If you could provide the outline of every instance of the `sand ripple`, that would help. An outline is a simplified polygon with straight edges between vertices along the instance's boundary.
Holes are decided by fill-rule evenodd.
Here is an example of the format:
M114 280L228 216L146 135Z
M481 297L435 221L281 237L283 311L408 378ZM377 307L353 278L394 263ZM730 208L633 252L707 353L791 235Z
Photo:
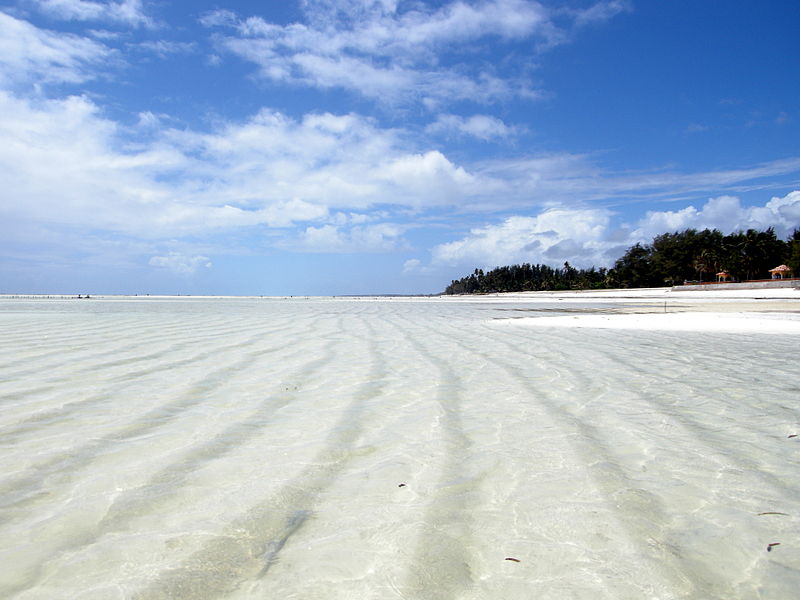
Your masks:
M616 598L789 598L800 588L800 426L795 360L799 337L726 327L705 331L543 327L501 322L514 312L514 302L329 299L100 299L0 301L0 565L0 597L24 599L81 598Z

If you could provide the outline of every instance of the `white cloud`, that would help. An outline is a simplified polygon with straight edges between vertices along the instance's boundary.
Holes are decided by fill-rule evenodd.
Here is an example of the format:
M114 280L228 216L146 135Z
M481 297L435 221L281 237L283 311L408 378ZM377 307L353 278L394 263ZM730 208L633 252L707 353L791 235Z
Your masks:
M164 40L148 40L132 45L134 47L155 54L162 58L172 55L179 54L188 54L194 52L196 48L195 42L179 42Z
M338 213L332 214L330 220L334 225L363 224L373 222L388 215L383 215L379 212L375 212L372 214L336 212Z
M406 244L402 237L404 227L389 223L381 223L373 225L357 226L346 229L330 224L319 227L309 226L296 242L285 242L284 246L290 249L315 253L372 253L387 252L403 248Z
M495 117L487 115L474 115L468 118L450 114L443 114L438 117L436 121L425 128L428 133L437 133L467 135L486 141L505 138L515 135L520 131L516 128L510 127L501 120Z
M625 176L605 172L582 157L564 155L514 161L499 161L469 168L434 150L419 152L409 149L404 132L378 128L372 120L355 115L310 114L298 120L267 109L242 122L223 123L210 132L165 128L161 117L142 112L137 128L121 128L86 97L75 96L59 100L28 100L0 90L0 175L8 201L0 206L5 221L49 223L54 226L86 228L150 240L237 231L248 228L305 228L304 248L322 247L325 240L330 248L391 248L403 245L392 231L365 227L382 210L381 222L408 218L409 209L417 214L443 208L489 213L550 205L554 209L530 221L508 221L506 240L494 240L492 227L474 233L460 243L437 250L437 260L448 262L462 255L471 260L517 260L529 255L519 250L538 241L552 259L569 256L597 259L603 250L594 237L565 228L583 221L589 213L558 213L556 206L619 196L646 183L649 193L664 195L712 183L722 190L768 173L785 173L800 168L796 161L782 161L734 171L690 175L640 174ZM740 226L790 225L796 217L796 198L790 195L759 209L727 208L716 218L713 203L698 211L691 207L672 213L651 213L650 224L631 225L643 232L709 224ZM542 225L560 214L566 215L562 224ZM134 143L127 137L140 131L145 140ZM560 234L554 239L541 232L552 230ZM607 218L601 209L593 218Z
M161 118L157 115L149 111L145 111L138 114L138 123L137 125L139 128L155 130L161 126Z
M411 274L419 271L422 265L420 259L409 259L404 262L402 270L403 274Z
M475 165L472 171L486 179L503 182L503 188L495 192L502 196L504 202L501 206L507 209L518 209L531 200L554 205L622 198L649 201L692 194L749 191L763 188L763 184L747 184L765 178L774 178L800 171L800 158L788 158L736 169L690 173L661 170L616 173L602 168L591 161L589 156L563 153L527 158L497 160Z
M660 233L684 230L688 228L701 229L718 229L725 233L752 228L762 230L773 226L777 235L782 238L786 237L796 228L800 227L800 191L794 191L783 197L773 197L762 206L742 206L740 199L733 196L722 196L709 199L699 210L691 205L676 211L649 211L637 224L633 233L635 237L649 239Z
M633 226L614 227L611 211L594 208L578 209L560 208L548 209L534 216L511 216L498 223L473 229L461 239L433 247L431 264L435 267L454 266L469 268L479 266L484 268L525 262L559 265L566 261L579 267L609 266L629 247L638 242L649 243L658 234L689 229L718 229L725 234L751 228L762 230L773 226L779 238L786 239L795 228L800 228L800 191L794 191L783 197L773 197L762 205L743 206L739 198L731 196L712 198L700 209L691 206L675 211L650 211Z
M155 256L151 257L148 264L155 267L169 270L181 275L192 275L201 267L210 269L213 265L207 257L201 255L189 256L173 251L164 256Z
M323 42L324 51L337 51L345 48L380 55L394 55L401 51L410 54L421 54L439 45L474 40L493 35L509 38L524 38L549 25L547 12L539 3L526 0L488 0L480 3L458 1L446 3L436 9L430 9L419 3L401 12L396 2L304 2L304 8L310 24L307 28L297 23L283 28L268 23L259 18L246 19L241 28L249 33L282 33L285 43L304 47L312 38Z
M395 201L416 206L425 205L445 205L455 203L464 196L469 188L478 183L477 178L469 173L463 168L454 164L438 151L430 151L424 154L403 155L387 162L376 170L377 178L389 184L392 189L403 190L396 197ZM401 201L402 193L409 194L405 203Z
M286 200L276 202L259 211L259 221L271 227L288 227L293 225L298 222L320 221L329 215L327 207L304 201L298 198L294 198Z
M598 198L606 200L642 191L655 197L706 189L731 190L752 179L800 171L800 159L789 159L738 170L691 174L650 173L620 174L606 172L580 155L559 155L467 165L459 164L438 150L416 150L409 132L379 128L373 120L356 115L310 114L296 120L273 110L263 110L243 121L222 123L207 132L165 127L167 119L145 112L140 115L138 127L120 127L87 97L75 96L57 100L28 99L0 90L0 175L6 197L15 199L0 208L7 218L91 228L147 239L159 239L260 227L270 228L340 226L338 214L389 211L381 220L395 220L403 210L422 211L445 207L490 213L590 202ZM773 213L790 215L794 205L774 205ZM690 214L655 218L691 221ZM342 247L356 243L351 239L334 243ZM130 139L130 135L143 135L143 140Z
M421 99L425 105L433 109L443 103L455 100L468 100L484 102L514 94L527 97L536 97L536 92L532 91L525 82L503 79L485 71L472 76L445 69L421 69L401 62L389 63L369 60L344 54L326 55L311 51L296 52L289 56L281 56L265 50L263 43L250 39L229 39L223 44L231 51L259 65L261 75L268 79L303 84L326 89L339 87L350 90L377 101L392 103Z
M4 211L28 220L74 226L90 224L97 229L132 232L148 237L147 230L155 233L153 225L162 202L168 203L172 192L166 184L157 182L157 177L184 163L184 157L170 148L155 146L136 152L124 152L119 149L119 129L115 123L102 117L97 107L88 98L75 96L60 100L27 101L0 90L0 137L5 141L0 146L0 175L6 196L14 200L2 207Z
M346 224L355 225L375 216L375 205L422 208L461 201L475 183L474 177L436 151L420 154L406 151L399 136L392 130L379 130L370 120L354 115L309 114L297 121L275 111L262 111L245 122L224 124L210 133L165 128L163 117L144 111L135 127L123 128L107 118L88 97L75 96L60 100L28 100L0 90L0 175L6 196L15 200L0 207L6 217L73 227L84 227L148 239L160 239L262 226L281 229L301 223L318 225L341 220L339 213L350 214ZM356 231L338 246L385 247L392 236L387 230L365 229ZM141 132L145 140L134 143L128 137ZM381 239L368 237L381 232Z
M435 9L419 4L410 4L401 12L396 2L307 2L303 3L307 22L277 25L258 17L240 19L229 10L217 10L203 16L199 21L207 27L235 27L236 35L218 37L222 47L258 65L262 76L269 79L326 88L339 87L385 102L420 101L434 105L460 99L486 101L511 95L534 96L530 84L524 77L498 76L488 60L478 67L470 69L457 57L481 51L478 42L489 37L511 40L550 37L555 29L546 10L539 3L526 0L488 0L483 2L449 2Z
M95 77L93 69L111 57L112 51L101 43L74 35L54 32L38 28L25 21L0 12L0 86L4 87L20 83L57 82L78 83Z
M242 18L228 9L215 10L199 18L204 26L234 30L215 38L221 48L257 65L261 78L325 89L340 88L389 105L418 102L432 111L456 101L469 101L485 104L514 97L536 99L542 96L531 76L535 52L569 41L573 31L585 25L607 20L626 9L627 3L622 0L599 1L585 9L549 8L534 0L453 0L437 3L355 0L305 0L302 4L304 19L283 26L256 16ZM500 134L495 124L481 123L477 119L460 129L483 139ZM513 44L523 41L527 47L522 53Z
M432 252L433 265L474 266L491 267L508 264L528 262L532 263L559 264L567 260L578 266L589 266L593 264L605 264L608 260L605 253L611 245L606 239L610 222L611 213L602 209L547 209L535 217L521 216L509 217L499 224L472 229L463 239L436 246Z
M236 27L239 22L238 16L232 11L225 9L217 9L204 14L200 17L199 22L206 27Z
M577 26L584 26L606 22L620 13L632 10L630 4L627 0L602 0L584 9L575 12L575 22Z
M29 98L0 87L0 174L5 202L0 203L0 228L38 224L51 231L87 232L149 243L147 255L160 254L151 249L156 240L231 235L246 231L275 244L273 229L297 248L312 251L392 250L405 247L403 224L411 219L441 218L443 211L528 214L551 207L536 217L521 216L477 229L462 240L436 248L434 258L443 264L460 260L505 262L528 257L576 262L600 261L607 244L620 244L627 240L606 240L596 232L608 214L601 209L572 212L562 207L635 198L667 198L686 193L734 193L746 183L757 189L762 179L800 171L800 159L792 158L734 170L688 174L669 172L612 173L601 168L584 155L558 154L468 164L423 145L411 131L379 127L374 120L355 114L312 113L296 118L266 108L243 120L217 122L205 130L170 127L170 116L140 112L137 125L121 126L86 95L47 100L38 89ZM31 81L81 82L91 76L90 70L109 59L111 50L93 40L44 30L0 12L0 77L11 75ZM644 235L655 229L695 226L790 227L797 222L797 196L788 195L759 208L743 208L738 201L720 198L703 207L649 214L642 223L628 226ZM477 114L473 118L443 117L437 123L485 136L505 134L505 123ZM399 23L405 16L393 13L393 3L366 4L364 10L391 13ZM569 229L582 223L586 230Z
M123 33L116 31L111 31L103 29L91 29L86 32L90 35L95 38L103 40L115 40L120 39L123 35Z
M185 154L199 157L194 165L210 183L202 193L236 206L264 206L293 197L332 209L345 210L362 209L380 204L419 208L462 202L467 197L482 190L481 183L464 168L453 163L438 151L410 153L396 131L378 129L371 120L354 115L310 114L297 121L280 113L264 110L245 123L226 125L214 133L200 134L183 131L167 131L166 139Z
M106 21L125 24L136 27L141 26L151 26L155 23L145 12L142 0L123 0L115 2L102 2L90 0L34 0L40 11L54 17L66 20L87 21Z

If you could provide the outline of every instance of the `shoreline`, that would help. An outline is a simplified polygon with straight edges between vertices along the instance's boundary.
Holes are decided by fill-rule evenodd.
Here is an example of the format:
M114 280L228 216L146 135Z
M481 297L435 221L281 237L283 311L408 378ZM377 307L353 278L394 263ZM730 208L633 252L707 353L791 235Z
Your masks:
M337 294L333 295L291 294L248 294L240 295L218 294L213 295L193 294L131 294L79 293L84 299L125 299L129 300L202 299L329 299L345 300L353 299L400 300L492 301L503 300L528 301L579 299L583 301L596 299L625 301L630 300L695 300L699 299L720 300L748 299L755 300L778 299L794 299L800 301L800 283L795 287L684 289L677 290L671 287L645 288L622 288L545 291L501 292L482 294L460 294L456 295L434 294ZM78 293L0 293L0 300L25 299L50 299L57 300L78 299Z
M582 328L685 332L717 332L800 335L800 290L792 288L681 291L676 293L669 288L651 288L640 290L605 290L565 293L549 292L527 293L516 300L582 301L589 304L600 302L611 304L611 308L578 310L576 314L553 316L528 316L506 319L498 319L493 322L534 327Z
M125 301L145 302L162 301L170 302L225 301L274 301L422 303L463 304L481 305L513 311L517 314L488 319L491 323L530 327L617 329L649 331L761 333L766 334L800 335L800 288L773 288L675 291L665 287L654 288L494 293L485 295L431 296L147 296L94 295L88 301L112 302ZM0 300L67 301L77 297L52 295L0 295Z

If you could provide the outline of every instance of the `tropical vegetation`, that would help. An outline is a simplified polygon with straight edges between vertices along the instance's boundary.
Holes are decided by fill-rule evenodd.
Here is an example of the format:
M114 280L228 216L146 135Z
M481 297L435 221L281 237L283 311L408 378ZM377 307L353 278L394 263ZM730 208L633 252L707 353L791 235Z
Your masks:
M444 294L466 294L521 291L654 287L675 285L687 282L706 282L716 280L716 273L725 271L735 280L766 279L770 277L769 270L785 262L796 274L800 274L800 229L796 229L786 241L779 239L771 227L763 231L752 229L724 235L717 229L688 229L678 232L659 234L648 244L638 243L630 247L609 269L592 267L588 269L575 268L567 262L560 268L539 264L521 264L498 267L485 272L481 268L447 286Z

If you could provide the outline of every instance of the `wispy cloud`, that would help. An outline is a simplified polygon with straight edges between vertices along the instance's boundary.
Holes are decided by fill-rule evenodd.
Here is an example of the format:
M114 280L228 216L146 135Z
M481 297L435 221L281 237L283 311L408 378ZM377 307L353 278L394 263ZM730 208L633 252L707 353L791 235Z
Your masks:
M527 78L498 73L489 58L478 65L461 60L465 55L473 59L481 41L491 38L509 42L533 38L546 39L556 36L556 28L544 7L538 3L524 0L489 0L480 3L450 2L434 10L418 3L402 11L396 2L304 2L305 22L282 25L271 23L259 17L241 18L229 10L219 10L205 15L200 21L207 26L233 28L235 34L219 35L219 46L258 65L260 75L267 79L322 88L336 87L386 102L417 101L436 104L452 100L467 99L485 102L509 96L535 96L536 92Z
M507 208L520 206L525 197L547 203L548 197L551 204L564 204L578 202L599 202L608 205L659 200L725 192L739 192L771 188L776 178L787 177L800 172L800 157L793 157L737 168L691 172L669 169L617 172L603 168L586 155L560 153L522 159L497 160L475 165L473 170L483 178L502 183Z
M99 42L80 36L50 31L36 27L28 22L0 12L0 86L5 87L16 84L39 83L78 83L97 77L97 68L105 63L113 54L112 50Z
M627 0L609 0L597 2L584 9L574 11L576 26L585 26L601 24L624 12L628 12L632 10L631 2Z
M40 11L53 17L66 20L85 21L102 21L123 24L134 27L152 27L154 23L153 19L146 14L142 0L127 0L104 2L89 0L32 0Z
M151 53L163 58L173 55L182 54L189 54L196 51L197 45L192 42L180 42L164 40L147 40L135 44L131 44L131 47Z
M426 127L426 132L434 134L443 134L447 136L459 135L473 137L481 140L488 141L495 139L503 139L515 136L523 130L520 128L506 125L501 119L488 115L474 115L467 118L450 114L438 115L437 120Z
M691 123L686 127L685 132L689 134L706 132L710 130L710 126L700 123Z

